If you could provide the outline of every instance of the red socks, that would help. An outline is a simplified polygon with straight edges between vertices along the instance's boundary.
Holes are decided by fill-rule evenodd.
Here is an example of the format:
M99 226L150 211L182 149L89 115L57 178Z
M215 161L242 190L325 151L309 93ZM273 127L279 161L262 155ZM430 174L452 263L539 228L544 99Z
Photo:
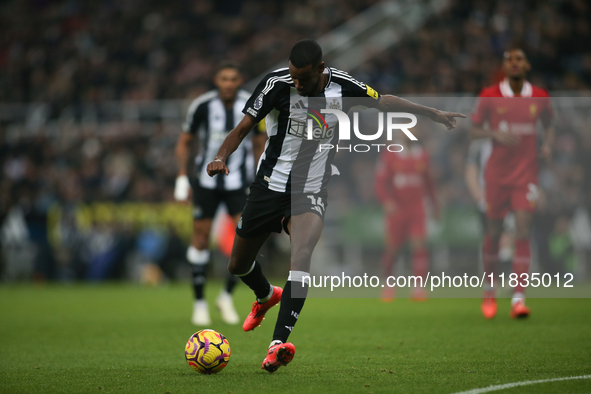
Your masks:
M489 235L485 235L482 247L482 256L483 260L484 270L486 274L486 286L492 289L494 286L494 281L491 282L490 278L490 274L493 273L493 277L495 277L497 273L497 269L499 260L498 256L499 250L499 239L493 240Z
M523 284L527 282L521 278L521 274L529 272L531 258L530 243L529 239L515 239L515 250L512 267L513 273L517 274L518 281L519 281L518 285L514 289L514 293L524 293L524 289Z

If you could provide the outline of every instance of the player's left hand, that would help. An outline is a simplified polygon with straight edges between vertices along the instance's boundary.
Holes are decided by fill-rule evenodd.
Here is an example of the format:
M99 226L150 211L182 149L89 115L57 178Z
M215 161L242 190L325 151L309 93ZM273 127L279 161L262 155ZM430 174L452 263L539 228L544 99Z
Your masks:
M448 130L454 129L456 126L456 118L466 118L467 116L461 113L443 111L435 110L430 117L434 122L440 123L447 127Z
M551 159L552 155L552 151L551 147L547 144L545 144L541 146L539 156L542 160L548 161Z
M209 176L212 177L218 174L223 174L227 175L229 174L229 170L223 161L219 159L215 159L207 165L206 169Z

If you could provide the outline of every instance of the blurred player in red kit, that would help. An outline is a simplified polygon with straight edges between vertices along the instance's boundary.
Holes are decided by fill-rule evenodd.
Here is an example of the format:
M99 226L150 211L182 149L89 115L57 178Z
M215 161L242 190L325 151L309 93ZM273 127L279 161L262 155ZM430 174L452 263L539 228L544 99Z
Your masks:
M515 236L515 249L512 267L515 274L519 275L519 282L514 288L510 314L512 318L527 317L530 312L525 304L524 287L526 283L521 275L528 273L531 259L530 244L530 230L538 192L538 158L550 159L554 130L551 122L553 114L548 93L544 89L534 86L526 80L526 76L531 67L524 52L520 49L512 49L505 52L502 65L506 78L499 83L483 89L479 97L472 119L473 125L470 131L471 136L475 138L490 138L493 143L493 149L485 170L485 192L487 224L482 252L485 271L488 279L491 272L495 274L498 263L499 240L502 233L503 218L510 211L514 212L516 225ZM482 314L489 319L495 316L497 309L494 281L487 280L482 307ZM545 135L539 154L537 150L537 128L538 120L542 123Z
M377 197L384 207L386 236L384 252L381 261L384 278L392 275L395 261L401 248L408 241L411 246L413 275L425 279L429 264L429 258L426 243L426 220L425 197L429 199L432 205L435 218L439 219L439 207L435 196L434 187L429 167L429 155L419 144L412 143L404 137L395 142L404 148L401 152L382 151L379 160L375 187ZM382 300L387 301L393 300L395 293L393 287L384 287L382 293ZM426 294L422 288L417 287L412 290L411 296L416 300L425 300Z

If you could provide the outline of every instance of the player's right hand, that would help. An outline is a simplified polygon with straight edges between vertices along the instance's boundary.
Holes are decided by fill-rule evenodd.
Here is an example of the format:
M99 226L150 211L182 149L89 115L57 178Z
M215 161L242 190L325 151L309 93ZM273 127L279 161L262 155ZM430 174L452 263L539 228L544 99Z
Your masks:
M212 177L218 174L222 173L226 175L230 174L229 173L229 170L223 161L219 159L215 159L215 160L211 162L208 164L206 169L209 176Z
M188 177L185 175L179 175L176 179L174 193L174 197L176 201L180 201L184 202L188 200L190 195L191 189L190 183Z
M499 143L503 145L510 146L514 146L518 145L520 141L520 137L518 135L508 132L499 132L501 131L493 133L493 139Z
M448 130L453 130L456 126L456 118L466 118L467 116L461 113L443 111L439 110L435 110L429 117L435 122L440 123L447 127Z

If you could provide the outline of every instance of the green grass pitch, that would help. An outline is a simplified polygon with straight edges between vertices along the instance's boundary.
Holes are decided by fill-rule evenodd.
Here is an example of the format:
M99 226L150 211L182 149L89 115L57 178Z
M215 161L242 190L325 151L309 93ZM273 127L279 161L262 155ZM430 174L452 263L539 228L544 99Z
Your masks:
M271 310L260 328L248 333L223 323L212 304L220 285L212 283L207 290L211 303L213 327L229 339L232 355L228 366L218 375L200 375L189 367L184 358L184 346L190 335L198 329L189 323L192 304L189 284L179 284L151 287L118 284L61 286L3 285L0 289L0 393L293 393L451 393L501 384L591 374L591 299L529 299L532 315L528 320L514 321L509 318L509 299L500 300L498 316L491 322L481 318L478 299L434 299L418 303L404 298L385 304L376 299L308 299L291 339L297 350L293 363L271 375L260 369L273 329L278 307ZM516 387L496 392L511 393L591 393L591 379L580 379ZM236 305L242 318L246 316L254 297L243 284L236 291Z

